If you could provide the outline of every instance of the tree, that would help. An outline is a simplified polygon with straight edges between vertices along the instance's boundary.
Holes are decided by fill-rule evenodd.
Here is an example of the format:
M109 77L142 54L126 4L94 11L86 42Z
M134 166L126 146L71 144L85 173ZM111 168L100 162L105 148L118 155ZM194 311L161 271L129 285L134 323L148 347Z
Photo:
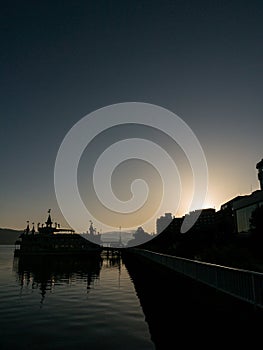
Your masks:
M144 243L148 241L151 237L148 233L144 231L142 227L138 227L136 231L133 235L134 238L128 242L128 246L137 245L143 244Z

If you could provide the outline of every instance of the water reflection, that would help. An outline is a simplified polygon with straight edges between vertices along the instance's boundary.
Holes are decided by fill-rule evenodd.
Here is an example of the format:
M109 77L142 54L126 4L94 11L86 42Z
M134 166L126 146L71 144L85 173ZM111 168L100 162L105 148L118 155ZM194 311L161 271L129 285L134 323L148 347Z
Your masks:
M85 257L66 257L62 256L58 257L15 257L13 263L13 268L17 275L17 281L20 286L22 292L24 287L25 288L39 289L41 293L41 305L44 302L47 292L52 292L55 286L63 284L69 285L78 281L85 281L86 288L88 293L90 289L93 285L95 280L99 278L103 260L100 255L97 255L89 258Z
M121 349L132 350L136 349L153 350L154 346L150 338L149 330L137 297L134 291L134 287L120 254L103 252L99 258L87 259L58 259L42 258L34 259L16 258L10 253L8 258L13 268L13 272L0 281L0 295L4 301L0 308L0 324L1 344L4 349L35 349L44 350L101 349ZM19 323L19 327L13 326Z
M261 334L257 328L262 326L262 314L255 313L251 307L233 299L224 297L216 291L197 284L176 274L170 273L153 265L149 265L144 261L125 254L115 254L104 252L101 256L91 259L72 259L66 258L52 259L40 258L36 259L14 258L14 268L21 291L27 295L24 299L25 307L35 303L31 296L30 291L36 290L40 291L41 307L45 302L45 307L41 308L41 312L49 304L52 316L47 318L48 322L53 322L56 318L60 320L60 335L66 338L69 325L74 332L78 331L78 339L81 344L93 344L93 349L97 349L99 340L106 345L106 341L97 337L98 333L103 334L109 345L108 348L118 348L117 344L122 344L120 348L128 348L126 341L131 338L130 348L149 349L153 343L156 350L173 349L175 345L183 342L184 346L191 345L194 340L194 346L211 344L211 337L218 343L224 344L230 340L235 340L258 339ZM33 316L41 323L49 313L30 313L30 320ZM53 303L47 294L53 292ZM74 302L80 294L81 303ZM148 341L150 332L152 344ZM53 334L53 339L57 339L57 334ZM84 289L85 299L81 296ZM49 327L49 332L53 331L53 327ZM69 339L64 343L69 346ZM139 343L146 347L134 345ZM42 331L37 328L35 332ZM92 292L86 297L92 288ZM96 281L100 282L94 286Z
M103 254L102 252L101 256L104 262L104 266L107 267L116 267L119 269L121 268L122 260L122 256L121 251L113 251L105 250L107 251L103 251Z

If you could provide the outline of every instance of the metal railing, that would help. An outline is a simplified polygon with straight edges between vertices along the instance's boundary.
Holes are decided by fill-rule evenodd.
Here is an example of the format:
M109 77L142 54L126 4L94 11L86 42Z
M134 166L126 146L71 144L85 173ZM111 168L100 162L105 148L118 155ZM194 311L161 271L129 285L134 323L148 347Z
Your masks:
M227 267L219 265L187 259L140 249L131 249L134 253L167 267L177 272L213 287L219 290L250 303L261 308L263 307L263 273Z

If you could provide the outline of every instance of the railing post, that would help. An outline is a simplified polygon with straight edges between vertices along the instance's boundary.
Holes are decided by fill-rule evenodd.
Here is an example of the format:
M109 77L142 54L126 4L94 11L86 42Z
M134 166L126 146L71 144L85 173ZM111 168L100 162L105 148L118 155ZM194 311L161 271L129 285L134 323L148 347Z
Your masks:
M251 274L252 286L252 292L253 298L254 304L253 302L254 306L255 308L257 304L256 301L256 296L255 285L255 281L254 276L255 275Z

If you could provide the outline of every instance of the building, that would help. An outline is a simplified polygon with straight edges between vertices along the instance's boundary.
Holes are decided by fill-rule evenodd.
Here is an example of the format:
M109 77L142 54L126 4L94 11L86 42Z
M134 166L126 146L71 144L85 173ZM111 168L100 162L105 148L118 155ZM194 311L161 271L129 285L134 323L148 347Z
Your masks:
M256 190L250 195L245 196L242 198L236 201L233 205L234 212L236 225L236 232L239 233L244 233L246 234L250 232L250 219L253 211L259 206L263 205L263 190Z
M204 209L198 209L194 211L192 211L188 214L185 215L185 216L191 224L192 221L191 218L194 220L197 214L199 215L197 220L196 221L193 226L193 229L202 229L210 227L215 223L216 211L214 208L208 208Z
M173 217L171 213L165 213L164 216L159 217L156 222L156 231L158 235L160 233L172 222L173 218Z
M181 227L184 220L185 216L181 216L183 217L175 217L172 222L171 224L171 228L173 232L179 234L177 233L181 233Z
M258 177L260 185L260 189L255 191L248 195L237 196L225 203L221 205L220 210L216 212L215 208L199 209L191 212L180 218L172 218L172 213L166 213L157 220L157 234L161 233L169 224L171 230L176 233L179 232L184 219L187 219L189 228L196 230L203 230L217 228L218 232L228 234L244 233L247 234L250 232L250 219L253 211L258 207L263 205L263 159L255 165L258 172ZM195 221L194 225L191 224Z
M242 234L240 233L248 234L250 231L250 220L252 213L255 209L263 204L263 159L258 163L256 165L256 169L258 169L258 177L260 184L260 189L253 192L249 195L244 196L233 203L233 209L235 217L236 227L236 232Z
M191 226L191 228L199 230L200 229L204 229L211 228L211 225L215 225L216 210L213 208L208 208L206 209L200 209L192 211L184 216L180 217L173 217L171 213L165 213L165 215L157 219L156 228L158 234L162 232L165 228L169 226L169 230L176 234L181 233L181 226L185 219L187 219ZM193 226L190 223L194 221L195 222ZM197 214L198 216L197 221L196 218Z
M234 210L234 203L241 199L247 197L245 196L237 196L232 199L228 201L221 205L220 210L216 212L216 224L218 229L220 233L229 234L235 234L237 230L236 229L236 220Z

